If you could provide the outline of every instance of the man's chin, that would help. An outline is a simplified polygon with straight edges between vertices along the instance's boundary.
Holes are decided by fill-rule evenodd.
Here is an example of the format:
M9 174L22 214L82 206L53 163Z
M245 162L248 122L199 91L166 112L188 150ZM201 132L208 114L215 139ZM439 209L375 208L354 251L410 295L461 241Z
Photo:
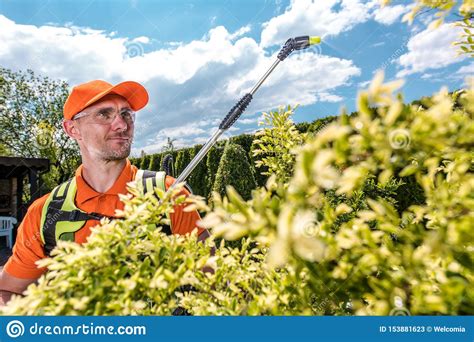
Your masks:
M108 151L105 153L104 154L105 159L111 161L123 160L123 159L127 158L130 154L130 148L126 149L120 149L112 151Z

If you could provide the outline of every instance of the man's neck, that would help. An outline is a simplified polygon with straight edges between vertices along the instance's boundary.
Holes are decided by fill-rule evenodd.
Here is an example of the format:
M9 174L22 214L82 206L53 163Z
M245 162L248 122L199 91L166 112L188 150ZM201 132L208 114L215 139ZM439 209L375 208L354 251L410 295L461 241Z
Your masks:
M86 159L83 159L82 168L82 176L87 183L97 192L104 193L111 188L123 170L126 164L126 159L114 161L100 161L94 160L94 161Z

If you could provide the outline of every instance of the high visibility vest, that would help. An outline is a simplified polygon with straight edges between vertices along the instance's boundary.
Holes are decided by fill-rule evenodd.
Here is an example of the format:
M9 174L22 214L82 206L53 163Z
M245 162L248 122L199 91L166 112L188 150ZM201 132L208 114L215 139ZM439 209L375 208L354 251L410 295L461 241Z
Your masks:
M56 247L58 240L69 241L75 241L74 234L84 226L88 220L92 219L97 220L107 216L97 213L89 213L80 209L75 205L74 201L77 190L76 177L73 178L55 187L48 197L42 210L40 231L45 253L48 257L51 251ZM166 174L163 171L157 172L145 170L138 170L135 176L135 181L142 186L145 193L152 191L157 187L166 192L165 181ZM173 232L171 226L163 226L162 231L169 235ZM118 219L114 217L108 217L112 219Z

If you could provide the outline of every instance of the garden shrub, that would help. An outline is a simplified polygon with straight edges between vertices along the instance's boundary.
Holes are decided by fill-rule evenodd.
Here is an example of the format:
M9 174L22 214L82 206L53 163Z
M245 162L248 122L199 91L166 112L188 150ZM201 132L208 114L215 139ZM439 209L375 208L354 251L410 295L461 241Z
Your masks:
M275 292L274 287L282 289L292 284L292 275L284 271L276 272L264 267L262 250L249 248L250 240L244 240L241 249L226 248L223 241L213 256L210 251L214 244L212 238L203 243L198 241L195 233L185 236L168 236L161 232L161 226L167 223L164 213L170 211L173 203L180 204L185 200L183 196L170 200L180 189L165 195L157 189L157 193L164 197L161 203L151 192L145 196L133 185L130 195L122 196L126 208L119 214L125 219L111 221L104 219L99 227L95 228L87 243L80 245L73 242L59 241L51 257L38 263L50 270L40 278L37 284L29 285L25 297L15 296L6 307L0 309L3 315L170 315L178 307L185 308L190 314L278 314L289 309L294 296Z
M218 192L220 194L224 194L226 190L226 187L230 186L234 187L239 194L245 199L249 198L252 190L256 188L256 185L252 168L248 161L247 155L244 149L239 145L227 143L220 161L212 191Z
M267 113L263 113L263 121L258 124L266 126L265 128L255 133L255 139L252 146L252 156L260 158L256 162L256 168L264 166L268 169L261 173L267 176L274 174L279 182L286 183L291 177L295 161L295 155L293 150L298 146L302 145L307 135L299 133L291 119L293 110L289 105L286 109L282 107L277 111Z
M266 189L254 190L251 201L244 201L236 195L214 200L214 210L205 217L204 225L213 228L214 233L228 239L237 239L249 235L261 244L270 246L268 261L271 265L302 270L308 274L307 298L312 298L303 308L317 302L326 314L472 314L474 310L473 266L474 186L473 168L474 126L474 93L472 88L461 95L462 108L455 108L452 96L444 89L432 97L433 104L428 109L404 104L401 95L394 96L393 92L401 83L382 84L383 75L379 74L373 81L368 91L361 92L358 99L359 115L350 117L344 115L336 122L330 124L298 150L294 174L287 187L271 178ZM406 185L413 187L407 192Z

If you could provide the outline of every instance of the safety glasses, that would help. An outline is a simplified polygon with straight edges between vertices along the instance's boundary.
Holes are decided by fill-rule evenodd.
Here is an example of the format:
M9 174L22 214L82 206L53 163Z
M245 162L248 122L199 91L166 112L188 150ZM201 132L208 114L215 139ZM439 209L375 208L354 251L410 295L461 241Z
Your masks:
M115 119L119 114L125 122L130 125L134 123L136 113L128 108L124 109L119 112L115 111L114 108L104 108L92 113L82 112L75 115L72 119L74 121L84 117L90 117L91 122L94 123L104 125L110 125Z

